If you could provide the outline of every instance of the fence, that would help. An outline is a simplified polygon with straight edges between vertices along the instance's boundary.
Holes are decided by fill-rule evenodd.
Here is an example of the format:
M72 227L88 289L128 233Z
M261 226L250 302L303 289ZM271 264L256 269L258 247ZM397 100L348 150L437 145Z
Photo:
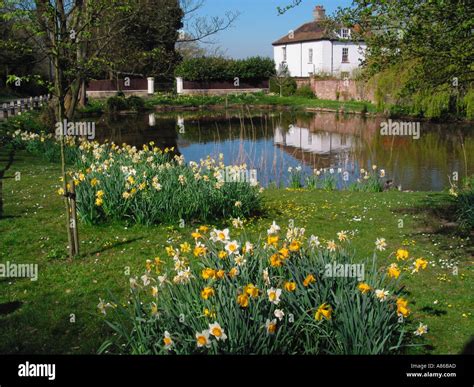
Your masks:
M37 96L35 97L21 98L17 100L11 101L8 103L3 103L1 110L2 115L1 118L4 119L15 115L24 111L38 109L45 104L52 98L49 94L47 95Z
M268 91L269 87L269 79L237 79L233 81L187 81L177 77L177 90L178 94L183 94L187 95L196 94L227 94L251 92Z

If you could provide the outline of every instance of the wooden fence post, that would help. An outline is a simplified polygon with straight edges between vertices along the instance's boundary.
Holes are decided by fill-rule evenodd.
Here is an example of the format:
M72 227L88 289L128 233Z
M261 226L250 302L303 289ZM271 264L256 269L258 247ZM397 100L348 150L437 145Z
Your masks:
M72 179L70 186L70 191L68 197L69 197L71 213L71 222L70 229L72 236L71 240L73 245L72 248L72 256L76 256L79 255L79 238L78 229L77 214L76 197L75 184Z

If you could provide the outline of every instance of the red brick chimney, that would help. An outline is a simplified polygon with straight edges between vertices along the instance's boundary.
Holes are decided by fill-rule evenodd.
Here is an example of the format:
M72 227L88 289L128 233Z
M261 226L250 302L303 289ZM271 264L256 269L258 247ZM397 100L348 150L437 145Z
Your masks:
M316 21L320 21L326 19L326 16L324 7L320 5L317 5L314 10L313 12L314 20Z

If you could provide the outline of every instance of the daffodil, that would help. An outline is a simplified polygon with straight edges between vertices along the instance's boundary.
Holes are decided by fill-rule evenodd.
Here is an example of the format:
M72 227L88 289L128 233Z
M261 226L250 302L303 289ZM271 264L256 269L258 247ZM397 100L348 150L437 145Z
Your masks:
M374 291L377 298L381 302L387 301L386 300L389 294L389 291L387 291L384 289L378 289Z
M311 284L316 282L316 280L313 274L308 274L305 278L303 282L303 284L306 288L307 287Z
M229 229L219 230L215 229L211 232L210 239L214 242L219 242L226 243L230 238L229 233Z
M321 321L324 317L326 320L330 320L332 317L332 307L327 303L323 303L323 304L319 306L315 314L315 318L317 321Z
M403 249L398 249L396 253L396 256L397 260L404 260L408 259L409 255L409 252L407 250Z
M239 294L237 298L237 302L241 308L247 308L249 304L249 296L245 293L241 293L243 294Z
M209 336L210 332L207 330L205 330L201 332L197 332L195 335L197 343L197 347L199 348L206 347L210 347L211 345L211 341L210 343Z
M397 313L398 315L406 318L409 315L410 311L408 308L408 301L402 298L398 298L396 302L397 308Z
M267 333L272 335L276 333L277 324L277 320L275 319L271 320L267 319L265 325Z
M202 244L198 242L195 247L193 251L194 256L198 257L202 257L202 256L206 255L207 250L205 246Z
M276 309L274 312L275 317L280 321L284 320L283 319L285 314L283 310L279 309Z
M237 267L233 267L229 272L228 274L230 278L232 278L236 277L239 273L239 269Z
M269 235L267 239L267 244L270 246L272 246L276 247L278 243L279 239L279 237L275 235Z
M295 291L297 286L295 282L290 281L286 281L284 285L284 289L289 292L293 292Z
M239 245L237 242L238 241L233 240L235 241L229 242L225 245L225 249L228 253L230 255L238 253Z
M259 296L259 288L252 284L248 284L244 289L244 293L248 294L247 295L252 297L255 298Z
M417 258L414 264L414 272L418 272L421 269L426 269L428 264L428 261L427 261L422 258Z
M202 278L206 280L213 279L216 277L216 270L210 268L206 268L202 270L201 274Z
M156 286L152 286L151 289L151 293L153 297L156 297L158 294L158 287Z
M377 238L375 243L376 247L376 249L380 251L384 251L386 249L387 245L386 240L383 238Z
M277 289L273 287L266 291L270 302L276 305L278 305L280 302L280 298L282 291L281 289Z
M360 283L358 286L359 291L363 294L367 294L368 292L372 290L371 286L370 286L366 283Z
M202 235L197 231L194 232L190 235L196 240L202 238Z
M283 264L283 262L281 258L281 255L277 254L274 254L270 256L270 265L273 267L281 267Z
M173 341L171 337L169 332L167 331L165 331L164 334L163 341L165 348L169 350L173 345Z
M211 335L215 337L217 341L225 341L227 338L227 336L221 326L216 322L212 323L214 324L209 324L209 331Z
M336 243L332 240L327 242L327 249L332 252L334 252L335 251L337 246L336 247Z
M388 276L392 278L398 279L398 276L399 278L401 272L396 263L392 263L389 267L387 273L388 271Z
M180 244L180 248L183 253L187 253L191 252L191 246L188 242L184 242L186 243Z
M414 333L417 336L422 336L422 335L427 333L428 331L428 326L423 324L422 325L421 321L418 327Z
M341 231L337 233L337 234L339 241L346 241L348 239L347 232L345 231Z
M299 241L295 240L293 240L290 244L289 249L290 251L295 252L299 251L301 247L301 243Z
M205 287L201 292L201 297L206 300L208 300L210 297L215 295L215 290L211 287Z
M59 188L57 191L58 195L63 196L64 196L65 192L63 188Z

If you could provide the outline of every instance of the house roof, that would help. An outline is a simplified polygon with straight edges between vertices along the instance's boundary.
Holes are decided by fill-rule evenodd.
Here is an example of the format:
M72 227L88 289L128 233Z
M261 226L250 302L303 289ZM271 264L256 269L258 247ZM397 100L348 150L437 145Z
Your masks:
M332 31L328 31L326 23L319 21L313 21L304 24L295 30L290 38L290 32L278 40L272 43L273 46L305 42L311 41L328 40L337 40L341 39Z

